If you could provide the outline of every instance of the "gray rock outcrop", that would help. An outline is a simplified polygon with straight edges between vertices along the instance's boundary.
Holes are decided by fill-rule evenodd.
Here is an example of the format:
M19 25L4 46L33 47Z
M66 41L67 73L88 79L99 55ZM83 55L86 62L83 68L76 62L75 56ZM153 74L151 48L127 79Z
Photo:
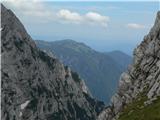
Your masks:
M137 98L139 94L143 94L147 97L147 101L144 102L145 105L150 104L159 96L160 96L160 11L159 11L156 18L154 26L153 26L148 35L145 36L143 41L142 42L134 51L134 58L133 63L130 67L129 65L128 71L124 72L121 76L118 89L115 95L112 97L111 102L111 106L102 112L99 116L98 120L113 120L118 118L119 114L124 108L127 104L132 103L132 99L133 100Z
M78 74L73 72L67 67L60 63L58 59L54 58L52 55L48 55L44 52L38 49L35 44L31 37L30 37L22 24L14 14L11 10L7 9L1 4L1 34L2 39L1 43L2 45L1 49L2 67L2 88L1 103L2 107L1 114L1 120L95 120L99 112L103 108L104 104L95 100L87 93L87 89L83 81L79 78Z

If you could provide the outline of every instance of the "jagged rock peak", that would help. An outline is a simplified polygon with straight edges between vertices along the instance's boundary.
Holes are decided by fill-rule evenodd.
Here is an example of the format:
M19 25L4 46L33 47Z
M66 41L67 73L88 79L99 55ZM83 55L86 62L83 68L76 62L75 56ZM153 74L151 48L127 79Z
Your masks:
M126 106L134 100L137 99L142 99L138 96L144 95L142 96L147 96L147 100L144 103L145 105L150 104L160 96L160 11L158 11L156 19L154 25L151 29L149 33L145 36L143 41L142 42L134 51L134 57L133 64L129 66L128 71L125 72L121 75L119 83L118 90L112 98L111 101L111 106L109 107L100 114L98 120L114 120L118 118L120 113L124 108L124 106Z
M1 55L2 61L2 88L1 103L2 107L1 112L1 116L2 120L54 120L52 119L61 120L95 120L99 111L103 108L104 104L95 100L86 92L84 88L86 88L85 84L80 78L77 73L72 72L69 68L64 66L59 60L51 56L51 57L44 52L39 50L36 46L31 37L30 37L22 24L14 14L12 11L7 9L1 4L1 10L2 28L1 32L2 36L1 41L2 45L1 49L2 49Z

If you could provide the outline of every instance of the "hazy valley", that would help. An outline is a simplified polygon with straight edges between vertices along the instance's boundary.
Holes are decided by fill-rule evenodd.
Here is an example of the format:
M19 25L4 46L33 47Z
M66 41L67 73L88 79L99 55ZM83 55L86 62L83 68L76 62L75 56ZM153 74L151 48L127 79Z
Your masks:
M109 104L110 100L111 97L116 90L121 73L127 69L127 67L131 62L131 57L124 53L119 51L117 51L102 53L96 51L83 43L81 43L71 40L64 40L52 42L40 41L37 40L36 43L39 48L47 52L47 53L51 53L59 58L62 62L63 63L68 66L74 71L78 73L82 79L84 79L85 82L91 92L92 95L98 99L108 104Z
M144 37L142 41L133 51L133 57L131 57L121 51L99 52L88 46L84 43L66 39L66 40L48 42L40 40L33 40L32 36L30 36L21 21L16 15L8 6L6 7L1 3L1 119L4 120L160 120L160 11L158 11L155 20L153 27L150 30ZM93 14L89 13L84 16L80 16L79 14L73 12L71 15L70 20L74 20L78 15L79 21L88 20L93 22ZM66 14L70 14L70 12L63 10L60 15L61 15L67 19ZM98 13L98 18L103 18L103 20L109 20L104 16L100 16ZM106 27L108 25L101 22L100 26ZM40 6L38 10L44 7ZM132 23L132 27L136 25ZM140 26L142 30L144 26Z

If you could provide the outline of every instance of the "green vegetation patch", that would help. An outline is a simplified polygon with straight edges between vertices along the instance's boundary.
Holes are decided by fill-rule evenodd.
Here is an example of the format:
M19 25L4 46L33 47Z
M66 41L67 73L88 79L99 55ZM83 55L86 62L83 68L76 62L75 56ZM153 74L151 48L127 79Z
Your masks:
M151 104L146 106L144 106L144 102L148 99L147 98L146 96L137 97L140 98L135 100L132 103L126 106L120 115L119 120L160 120L160 97Z

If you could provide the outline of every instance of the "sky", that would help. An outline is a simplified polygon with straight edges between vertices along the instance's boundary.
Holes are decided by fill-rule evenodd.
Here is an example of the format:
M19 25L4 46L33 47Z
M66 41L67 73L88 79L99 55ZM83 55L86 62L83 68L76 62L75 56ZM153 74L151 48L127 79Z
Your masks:
M77 2L70 0L71 1L63 0L58 0L60 1L52 0L2 0L5 6L13 11L18 17L22 22L30 35L33 39L38 40L53 41L67 39L71 39L80 42L84 43L96 50L102 52L106 52L116 50L120 50L130 55L131 55L135 47L142 41L144 36L148 33L151 27L153 26L157 11L160 9L159 7L160 3L157 1L146 0L148 1L141 0L141 2L136 1L122 0L124 1L116 0L102 0L98 1L94 0L77 0Z

